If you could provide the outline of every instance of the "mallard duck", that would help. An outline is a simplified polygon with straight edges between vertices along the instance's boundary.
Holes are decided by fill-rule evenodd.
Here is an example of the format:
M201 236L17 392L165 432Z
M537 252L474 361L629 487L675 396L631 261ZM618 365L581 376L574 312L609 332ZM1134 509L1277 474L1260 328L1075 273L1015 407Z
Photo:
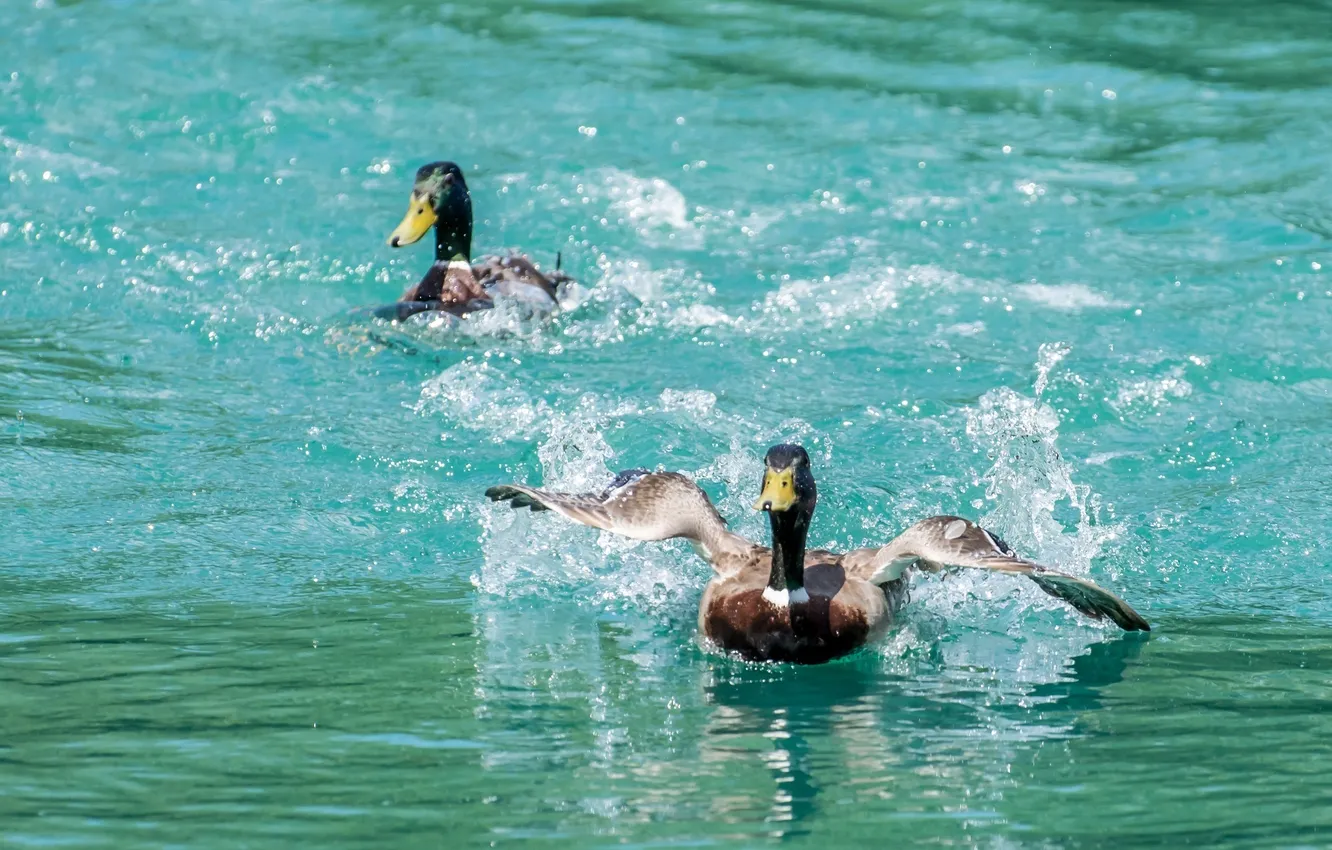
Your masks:
M639 469L622 472L599 494L554 493L519 485L496 486L485 491L489 499L536 511L551 510L580 523L638 540L688 539L715 570L703 594L698 621L701 634L716 646L750 660L819 663L845 655L883 633L906 598L909 567L935 572L947 567L983 569L1025 576L1046 592L1093 619L1109 618L1126 631L1150 631L1150 625L1126 602L1090 581L1058 572L1018 556L1004 541L972 522L956 516L936 516L918 522L884 546L840 553L806 549L806 537L817 501L817 491L807 452L798 445L777 445L767 452L761 492L753 508L769 513L773 547L763 547L731 532L703 490L682 474Z
M470 259L473 224L471 197L461 170L454 162L441 161L422 166L416 174L407 214L386 240L394 249L415 243L434 226L436 240L435 261L419 283L409 289L396 304L380 307L373 312L381 318L401 320L420 312L441 311L459 316L493 307L495 295L513 299L538 312L549 312L557 306L557 287L572 279L560 270L558 256L555 270L547 274L525 255L488 256L474 265Z

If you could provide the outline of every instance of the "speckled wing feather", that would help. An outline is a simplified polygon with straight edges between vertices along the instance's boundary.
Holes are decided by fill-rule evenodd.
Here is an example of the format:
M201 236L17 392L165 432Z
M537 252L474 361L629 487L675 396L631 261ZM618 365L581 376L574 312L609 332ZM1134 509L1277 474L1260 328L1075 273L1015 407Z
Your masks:
M482 286L487 286L496 280L505 278L533 283L548 288L552 296L556 285L573 279L561 271L542 272L529 257L518 253L510 253L506 255L488 255L472 266L473 275Z
M1127 631L1150 631L1150 626L1134 609L1117 596L1089 581L1052 570L1018 556L1006 543L970 521L952 516L937 516L918 522L883 548L854 550L844 557L844 568L850 573L865 577L873 584L882 584L901 576L907 567L916 564L928 570L937 570L945 566L985 569L1025 576L1048 594L1066 602L1083 614L1096 619L1108 618Z
M526 256L514 252L504 256L489 256L472 266L473 275L488 294L514 300L531 308L542 311L554 310L558 305L557 286L572 280L569 276L558 270L543 272Z
M693 481L678 473L638 470L620 472L602 493L571 494L551 492L519 485L503 485L489 488L485 495L493 501L509 501L514 508L529 507L534 511L551 510L577 522L638 540L661 540L678 537L687 539L702 547L711 561L726 552L740 549L750 544L726 531L725 523L706 495Z

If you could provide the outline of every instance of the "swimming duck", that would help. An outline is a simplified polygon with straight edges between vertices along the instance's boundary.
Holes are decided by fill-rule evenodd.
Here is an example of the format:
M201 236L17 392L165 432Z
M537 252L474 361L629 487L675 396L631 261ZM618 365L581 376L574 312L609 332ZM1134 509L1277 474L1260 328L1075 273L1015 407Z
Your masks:
M558 258L554 272L544 274L526 255L488 256L475 264L470 260L473 223L471 196L460 168L453 162L441 161L425 165L417 171L407 214L386 240L396 249L416 242L434 226L436 240L435 261L420 282L408 290L397 303L374 310L376 316L399 321L420 312L441 311L459 316L493 307L495 295L513 299L538 312L548 312L556 307L557 286L572 279L560 270Z
M767 452L761 491L753 509L768 512L772 533L772 548L761 546L731 532L703 490L682 474L637 469L621 472L601 494L564 494L517 485L494 486L485 492L492 501L507 501L516 509L551 510L577 522L638 540L688 539L715 570L703 594L698 621L701 634L718 647L750 660L819 663L847 654L883 633L906 598L909 567L935 572L948 567L982 569L1025 576L1046 592L1093 619L1109 618L1126 631L1150 631L1150 625L1126 602L1090 581L1055 571L1019 556L1007 544L975 523L957 516L935 516L916 523L885 546L839 553L806 549L807 534L817 501L817 489L806 450L796 445L776 445Z

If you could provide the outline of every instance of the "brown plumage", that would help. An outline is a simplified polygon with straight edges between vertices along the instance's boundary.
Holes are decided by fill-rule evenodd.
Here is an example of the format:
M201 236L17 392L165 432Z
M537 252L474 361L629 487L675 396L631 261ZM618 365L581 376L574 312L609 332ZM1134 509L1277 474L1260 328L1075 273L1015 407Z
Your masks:
M756 546L751 567L729 578L709 582L700 605L699 631L715 644L751 660L819 663L845 655L880 636L891 623L895 612L906 599L906 578L898 578L881 587L867 584L857 576L848 576L840 554L816 550L805 553L804 586L809 598L804 604L775 605L763 594L768 585L771 549Z
M557 308L557 287L573 279L559 269L558 254L555 271L544 272L532 260L518 253L487 256L476 263L470 261L473 223L471 197L460 169L452 162L434 162L417 171L408 212L387 241L394 248L413 244L433 228L436 236L436 259L420 281L406 291L398 302L375 311L380 317L400 320L419 312L440 311L460 316L494 307L496 298L510 299L532 312L547 313Z
M437 262L430 267L421 281L406 291L401 298L400 302L435 302L430 309L441 310L460 315L482 309L490 309L493 305L493 300L477 279L475 268L464 263L445 263Z
M935 571L948 567L974 568L1024 575L1048 593L1094 619L1109 618L1125 630L1151 630L1146 621L1123 600L1087 580L1057 572L1021 558L995 536L967 520L951 516L932 517L914 525L885 546L840 553L805 549L805 538L818 496L806 453L799 446L777 446L769 451L762 492L754 508L769 512L774 546L765 548L729 531L705 493L683 474L634 470L620 473L602 493L575 494L554 493L520 485L502 485L486 490L488 498L537 511L551 510L577 522L639 540L688 539L715 570L700 602L699 631L717 646L751 660L819 663L847 654L882 634L906 599L909 567Z
M524 255L513 253L502 257L493 255L472 266L472 272L482 287L498 287L501 294L518 296L512 289L516 286L532 286L544 293L551 302L555 302L558 286L571 281L571 277L557 268L549 273L542 272L536 264Z

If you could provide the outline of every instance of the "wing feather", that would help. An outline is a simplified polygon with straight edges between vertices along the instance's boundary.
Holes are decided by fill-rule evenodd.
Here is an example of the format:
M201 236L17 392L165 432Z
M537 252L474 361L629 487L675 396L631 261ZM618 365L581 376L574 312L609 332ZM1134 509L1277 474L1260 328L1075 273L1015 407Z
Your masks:
M1048 594L1064 601L1083 614L1095 619L1109 618L1126 631L1150 631L1150 625L1128 603L1093 582L1053 570L1020 557L1002 540L974 523L956 516L937 516L918 522L882 548L854 550L844 558L845 568L866 577L871 583L882 584L897 578L912 564L933 570L946 566L983 569L1025 576Z
M537 291L554 306L556 302L558 286L573 280L569 275L557 269L549 272L542 272L531 259L521 254L511 253L504 256L487 256L472 267L473 276L486 291L494 290L502 294L522 298L542 300L532 292Z
M515 509L527 507L534 511L551 510L576 522L637 540L660 540L682 537L702 547L712 561L724 550L739 548L733 541L743 540L726 531L725 523L705 493L692 481L679 473L638 470L621 471L603 492L575 494L553 492L520 485L502 485L489 488L485 495L493 501L508 501Z

